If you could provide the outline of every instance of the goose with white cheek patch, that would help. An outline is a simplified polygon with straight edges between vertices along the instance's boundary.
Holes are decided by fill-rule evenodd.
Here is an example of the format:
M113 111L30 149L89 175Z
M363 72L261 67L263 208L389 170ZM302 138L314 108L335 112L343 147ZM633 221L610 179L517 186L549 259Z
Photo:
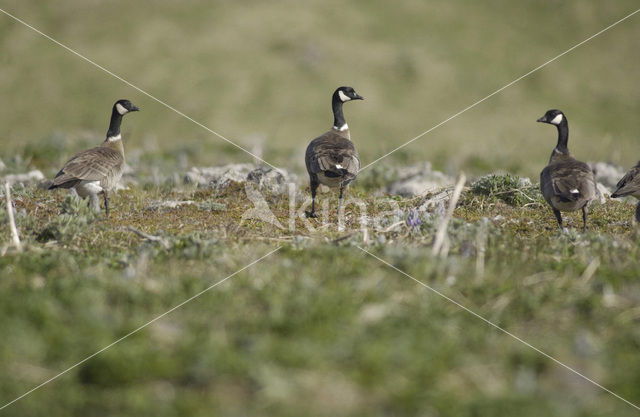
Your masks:
M339 197L338 214L342 204L344 191L348 184L356 178L360 167L360 163L357 151L350 137L349 128L344 118L342 107L344 103L353 100L364 100L362 96L358 95L352 87L343 86L336 89L332 97L332 106L334 117L333 127L325 133L311 141L306 150L305 161L310 180L310 187L312 198L312 204L311 211L306 212L307 217L317 217L315 210L315 199L318 186L322 184L332 188L339 188Z
M640 200L640 162L639 162L616 184L616 190L612 193L611 197L616 198L628 196L632 196ZM635 216L637 221L640 222L640 201L636 208Z
M561 212L582 210L583 216L583 231L586 230L588 207L589 202L594 199L596 192L595 178L592 170L586 163L576 160L570 153L567 146L569 129L566 116L559 110L550 110L536 122L547 123L556 126L558 133L558 142L551 155L549 163L542 171L540 177L540 185L543 196L551 207L561 229L563 225Z
M138 107L134 106L129 100L118 100L113 107L108 131L104 142L99 146L78 153L69 160L58 173L49 189L61 188L74 189L81 198L91 197L89 203L98 203L97 196L102 193L104 200L106 217L109 215L109 192L113 190L120 179L124 169L125 162L124 149L120 129L123 116L130 112L139 111Z

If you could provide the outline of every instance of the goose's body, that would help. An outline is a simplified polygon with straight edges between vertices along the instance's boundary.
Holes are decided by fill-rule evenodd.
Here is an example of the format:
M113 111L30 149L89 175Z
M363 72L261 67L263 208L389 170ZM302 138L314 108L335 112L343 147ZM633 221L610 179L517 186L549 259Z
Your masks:
M638 162L616 185L616 190L612 193L611 198L617 198L627 196L632 196L640 200L640 162ZM637 222L640 222L640 203L639 201L635 214Z
M305 163L310 179L310 186L312 197L312 210L306 213L308 217L316 217L315 208L315 199L318 186L322 184L332 188L340 188L338 213L342 203L344 190L356 177L360 167L360 163L357 151L350 137L349 129L342 112L342 106L344 102L352 100L363 100L351 87L340 87L334 93L332 99L332 105L334 116L334 125L330 130L310 142L305 153Z
M354 145L350 140L348 131L337 131L332 129L312 141L307 148L305 161L309 173L315 175L319 183L334 188L338 187L342 184L346 185L354 179L355 179L359 169L360 163L357 152Z
M561 212L583 210L583 229L586 229L586 225L589 202L595 198L596 192L595 178L592 170L586 163L576 160L570 153L567 146L568 140L568 123L563 113L558 110L550 110L538 121L555 125L558 129L558 142L552 153L548 164L540 174L540 185L543 196L552 209L561 229L562 227L562 219Z
M610 196L613 198L628 196L632 196L636 198L640 199L640 161L634 167L629 170L621 180L617 183L615 192Z
M105 203L105 209L107 216L109 211L108 200L108 193L114 189L121 177L124 170L125 160L124 150L120 130L121 123L123 115L131 111L138 111L139 109L131 104L128 100L120 100L114 104L109 129L105 141L99 146L78 153L69 160L58 173L49 189L61 188L74 189L81 198L90 197L90 202L97 201L98 194L103 194Z
M115 142L104 142L101 146L82 151L69 160L59 172L55 178L51 188L74 188L80 197L84 198L93 194L98 194L104 190L112 190L120 179L123 173L125 160L122 140Z

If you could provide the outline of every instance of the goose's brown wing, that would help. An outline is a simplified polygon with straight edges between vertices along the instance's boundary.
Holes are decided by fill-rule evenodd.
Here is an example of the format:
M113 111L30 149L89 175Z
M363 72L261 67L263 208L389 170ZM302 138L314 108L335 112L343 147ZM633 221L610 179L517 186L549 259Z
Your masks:
M614 198L636 194L640 193L640 162L638 162L630 171L625 174L621 180L617 183L615 192L610 196Z
M573 159L547 165L541 174L541 187L543 194L547 200L554 196L566 201L590 200L594 198L595 194L595 181L593 173L590 167L585 163Z
M355 177L359 171L360 165L359 157L354 145L351 141L332 131L330 131L313 140L309 145L306 152L305 159L308 171L312 174L317 174L321 172L332 172L337 174L351 177Z
M124 156L115 150L105 147L96 147L80 152L68 161L58 173L53 182L51 188L61 187L68 188L72 187L82 180L89 181L100 181L112 175L124 165Z

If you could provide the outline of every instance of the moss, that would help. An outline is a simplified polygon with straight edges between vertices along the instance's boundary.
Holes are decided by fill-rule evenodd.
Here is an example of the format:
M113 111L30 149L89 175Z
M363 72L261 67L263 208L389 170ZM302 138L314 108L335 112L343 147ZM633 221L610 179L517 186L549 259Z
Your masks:
M495 200L501 200L512 206L521 207L533 203L538 203L544 201L538 187L533 185L530 181L523 180L518 176L506 173L507 174L493 174L484 176L472 183L471 190L474 194L488 197Z

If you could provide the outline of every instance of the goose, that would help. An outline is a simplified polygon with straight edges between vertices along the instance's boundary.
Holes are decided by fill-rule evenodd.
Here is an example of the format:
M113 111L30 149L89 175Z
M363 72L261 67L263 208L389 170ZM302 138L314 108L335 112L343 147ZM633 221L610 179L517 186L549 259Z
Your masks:
M59 188L74 189L81 198L91 197L89 203L98 202L97 197L101 192L104 198L105 210L105 216L109 216L109 192L114 189L122 175L125 163L124 150L120 129L123 116L130 112L139 111L139 108L135 106L128 100L123 99L116 102L113 106L109 127L104 142L99 146L80 152L67 161L55 177L49 190Z
M590 167L585 163L577 160L571 156L567 146L568 140L568 121L562 110L548 110L545 115L536 121L555 125L558 131L558 142L552 153L548 164L540 174L540 185L543 196L551 207L561 229L563 225L561 211L573 211L581 209L583 214L583 231L586 230L588 204L596 196L596 187L594 174Z
M640 200L640 161L634 167L630 169L616 185L616 190L612 193L611 198L617 198L627 196L632 196ZM640 222L640 202L639 202L636 209L635 216L637 221Z
M352 87L343 86L336 89L332 96L332 108L334 116L333 128L310 142L305 152L305 162L310 181L310 187L312 198L312 204L311 211L306 212L307 217L313 218L317 217L315 210L315 199L318 186L322 184L332 188L339 188L339 197L338 214L342 204L344 191L348 184L355 179L359 170L360 163L357 151L350 137L349 128L344 118L342 108L344 103L353 100L364 100L362 96L358 95Z

